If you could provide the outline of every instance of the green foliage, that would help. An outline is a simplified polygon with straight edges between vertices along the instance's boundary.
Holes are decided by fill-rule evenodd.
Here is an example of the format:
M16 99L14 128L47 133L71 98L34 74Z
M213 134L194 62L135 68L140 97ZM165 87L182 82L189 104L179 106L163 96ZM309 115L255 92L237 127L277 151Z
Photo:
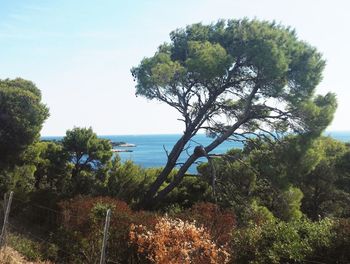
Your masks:
M39 133L42 127L43 123L49 115L48 109L41 101L41 92L32 82L18 78L13 80L6 79L0 81L0 151L1 155L0 160L0 169L8 166L11 164L16 164L18 157L26 148L29 145L39 138Z
M152 57L143 59L139 66L133 68L132 73L137 82L135 94L164 102L179 111L185 124L184 134L168 154L168 161L164 168L143 169L130 161L122 163L117 155L113 159L110 142L97 137L91 128L75 128L68 130L62 142L39 142L39 133L43 123L48 116L48 109L41 101L41 93L32 82L21 79L0 81L0 193L14 189L16 197L12 212L25 225L36 224L51 230L61 230L55 237L56 244L43 244L15 234L10 234L10 244L31 260L51 259L71 263L95 263L99 257L106 209L112 209L112 215L108 250L111 260L118 263L132 262L137 253L128 243L129 226L141 224L152 230L157 214L133 211L128 207L137 205L143 197L163 199L152 207L189 220L195 220L207 230L219 245L230 245L232 249L232 263L300 263L306 262L349 263L350 229L349 219L350 213L350 146L320 135L332 119L337 105L335 95L315 96L314 91L321 79L325 62L315 48L298 39L294 30L272 22L244 19L222 21L210 25L196 24L171 32L171 44L163 44ZM185 175L188 168L200 157L205 155L194 152L179 170L175 169L180 155L193 136L203 127L207 127L207 133L216 139L202 151L209 153L230 136L246 140L249 134L258 137L247 140L243 150L232 150L219 158L210 158L215 172L215 197L212 196L213 169L207 163L197 167L201 177ZM114 197L78 197L59 203L63 214L59 228L56 212L42 213L44 207L55 209L58 200L78 194L107 195ZM267 131L298 132L279 139ZM197 202L216 201L218 205ZM42 207L32 207L31 203L40 204Z
M32 241L23 237L18 236L11 234L9 237L9 244L14 245L14 249L21 253L22 254L29 260L33 261L37 261L41 259L40 248L39 244Z
M341 190L346 191L344 192L350 193L350 145L346 143L346 152L338 159L336 164L335 167L338 173L339 177L337 181L337 187Z
M254 139L247 143L244 148L244 153L249 156L249 164L260 174L260 178L268 181L274 188L283 189L287 189L291 183L298 181L304 175L310 172L316 165L319 159L315 152L310 148L314 138L307 135L297 136L287 136L277 141L276 140L261 138Z
M349 204L350 194L348 187L349 172L347 164L349 153L348 147L343 143L327 137L316 138L310 135L296 136L291 135L275 140L268 138L254 138L246 143L243 150L231 150L221 158L217 158L212 161L215 167L216 175L216 194L218 203L222 206L234 208L240 223L251 203L255 200L261 205L266 207L278 218L285 221L300 219L303 213L314 220L327 216L348 217L350 209ZM197 168L207 182L211 182L212 172L208 164L204 164Z
M240 216L242 214L252 201L254 192L256 188L256 174L252 167L237 159L243 157L240 150L233 151L232 150L227 153L227 159L213 159L212 163L215 168L216 176L215 174L216 179L215 184L217 202L224 207L229 207L233 208L236 214ZM211 167L207 164L203 164L197 168L199 172L208 183L211 183L212 172Z
M125 201L130 204L134 204L134 203L139 201L146 191L148 187L155 177L155 171L158 169L144 169L139 166L134 164L132 161L128 161L121 163L119 158L117 155L112 162L112 166L108 173L107 190L107 194L118 199Z
M182 182L160 203L158 208L165 208L166 210L174 207L178 207L184 209L192 207L195 203L209 201L213 200L212 196L212 192L209 184L200 177L196 176L186 176Z
M115 211L116 210L116 206L113 204L104 203L100 202L96 202L98 203L95 203L93 208L91 210L91 216L90 216L93 220L97 222L102 221L105 219L107 210Z
M32 261L37 261L50 260L54 261L57 260L58 250L57 245L51 243L47 243L39 242L29 239L24 236L19 234L11 233L8 237L8 244L13 248L24 256L27 260Z
M350 218L343 219L336 219L332 231L333 234L331 244L327 247L323 248L317 252L315 252L315 260L320 261L331 264L345 264L350 263L350 250L349 252L350 244Z
M47 189L53 192L61 194L65 194L67 191L67 186L70 179L70 175L69 171L72 171L72 166L69 162L68 152L63 151L62 145L58 143L54 142L38 142L34 147L38 148L40 152L37 158L34 162L36 169L34 175L35 179L35 183L34 185L36 190L43 190Z
M256 194L260 197L260 201L267 206L278 216L285 220L291 219L285 215L287 207L290 214L298 208L301 198L301 211L316 221L319 217L330 216L347 216L349 212L349 197L350 193L344 190L343 179L346 183L347 172L344 160L347 154L347 148L344 143L325 137L316 138L312 137L305 137L289 136L277 141L272 141L254 140L245 147L244 152L248 156L249 164L258 173ZM298 188L303 194L294 192L288 194L288 189L292 186Z
M225 73L226 70L232 62L231 61L229 56L226 51L221 45L217 43L213 44L208 41L200 42L202 41L188 41L188 50L189 54L188 58L185 63L187 67L188 71L192 72L204 81L205 80L210 80Z
M35 166L32 164L25 164L21 166L16 165L11 169L3 170L0 174L0 192L5 193L12 189L16 193L20 194L22 196L27 194L33 191L34 187L35 177L34 179Z
M112 146L108 140L98 138L91 128L74 128L66 132L66 136L62 139L63 150L68 153L70 162L71 160L73 167L71 177L71 188L70 192L73 194L84 194L101 191L104 187L107 177L107 173L111 164L112 150L111 152Z
M257 200L253 200L249 207L245 209L244 215L241 220L243 226L246 226L254 224L260 225L268 223L273 223L277 222L275 216L271 213L267 207L258 204Z
M285 221L299 220L302 216L302 212L300 211L301 205L301 201L303 197L303 194L301 190L295 187L289 187L288 189L281 194L281 203L277 206L281 208L277 211L277 216L281 219Z
M137 94L151 99L155 99L165 102L174 107L185 117L196 117L200 107L200 104L181 105L181 101L177 102L176 97L182 98L181 86L188 97L183 99L187 100L194 95L219 92L214 99L222 103L217 111L221 108L226 108L226 104L234 99L229 97L228 91L233 91L237 94L244 93L247 77L254 84L258 84L262 97L278 98L285 101L288 106L290 112L305 123L300 126L309 131L322 131L329 123L336 107L334 94L328 94L324 97L319 96L311 100L315 88L322 78L322 73L325 63L320 54L312 47L306 43L298 40L295 31L272 22L244 19L242 20L222 20L214 24L204 25L200 23L191 25L171 32L171 43L161 45L153 57L143 59L138 67L132 68L132 74L137 80ZM240 113L243 109L228 107L233 113ZM265 113L269 113L271 109L267 107ZM224 113L230 116L230 110ZM226 86L226 89L222 89L222 85ZM214 102L210 108L216 106ZM187 112L183 111L186 106ZM240 105L236 97L236 102Z
M137 67L132 68L131 72L136 82L136 94L154 100L164 102L178 111L185 126L184 134L175 145L162 172L158 176L145 197L144 204L149 206L161 199L181 183L188 168L203 154L193 153L178 171L178 175L172 178L170 175L177 163L178 158L189 141L201 128L205 127L208 134L217 138L204 148L207 154L232 135L252 133L261 133L261 131L294 132L315 138L321 134L331 121L337 106L335 95L331 93L321 96L314 96L314 91L321 80L325 62L319 52L308 44L298 39L294 30L272 22L244 19L240 20L221 20L211 25L194 24L170 33L171 42L160 46L154 56L143 59ZM274 171L273 179L280 185L285 184L284 188L288 187L287 162L282 167L275 164L263 163L264 171ZM277 169L281 174L275 178ZM164 187L165 182L169 183Z
M108 174L107 189L106 193L111 196L124 201L132 206L138 203L154 180L156 179L157 175L161 172L162 168L150 168L144 169L130 161L120 162L118 155L112 162L112 166ZM211 200L211 192L210 187L206 181L204 181L199 177L187 176L180 185L173 190L163 202L159 204L157 208L161 210L166 211L172 208L176 208L180 210L184 208L188 208L198 201L207 201ZM171 174L170 179L176 175L176 169Z
M252 224L245 228L235 230L232 235L232 251L235 255L232 263L257 263L261 264L266 263L302 263L312 258L315 252L330 245L332 234L333 221L327 219L317 222L312 222L305 219L289 222L278 221L276 222L266 222L262 225Z
M300 210L301 202L303 194L299 189L291 186L285 188L289 182L287 176L286 166L276 161L270 161L275 158L272 155L275 147L255 140L260 145L252 150L248 149L252 147L249 144L243 151L237 150L232 150L227 153L223 159L215 159L213 163L215 167L216 175L216 181L217 199L218 203L225 207L232 207L240 219L244 218L248 208L256 205L257 200L267 207L279 218L287 221L300 218L302 214ZM198 169L210 183L211 171L210 167L206 164L198 168Z
M27 147L27 149L17 158L17 164L11 169L7 169L0 173L0 190L4 192L11 190L15 191L17 195L24 196L32 191L49 190L58 194L62 195L67 193L70 177L71 165L68 161L68 154L64 152L60 144L53 142L35 142Z
M338 165L342 163L347 154L347 147L342 143L330 138L321 138L315 142L308 152L317 157L317 162L313 168L314 169L300 179L298 184L303 192L304 196L302 208L312 219L316 219L320 217L329 216L349 216L350 210L349 206L350 196L350 192L344 189L343 181L346 177L347 172L345 168Z
M303 120L305 124L305 128L308 132L308 133L316 136L320 136L323 130L329 125L333 118L337 105L335 94L328 93L324 96L317 96L313 101L305 102L300 105L298 110L294 110L299 112L299 114Z

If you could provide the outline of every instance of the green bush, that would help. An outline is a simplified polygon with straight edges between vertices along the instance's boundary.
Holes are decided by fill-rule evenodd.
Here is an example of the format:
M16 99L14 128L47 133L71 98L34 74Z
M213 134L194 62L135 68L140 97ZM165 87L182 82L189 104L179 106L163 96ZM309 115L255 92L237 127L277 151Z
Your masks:
M8 237L8 245L9 245L24 256L27 260L32 261L37 261L50 260L54 261L57 260L58 252L58 246L52 243L40 242L32 240L22 235L11 233Z
M329 264L346 264L350 263L350 217L345 219L336 219L333 226L332 231L332 238L331 242L328 247L320 248L320 250L316 251L313 257L315 261L323 262Z
M274 263L300 263L314 257L315 252L319 252L321 248L329 247L331 242L333 221L329 219L325 219L318 222L312 222L306 219L302 219L289 222L277 221L274 222L268 221L261 225L253 223L246 227L240 229L234 230L232 237L232 247L233 263L248 263L253 264Z

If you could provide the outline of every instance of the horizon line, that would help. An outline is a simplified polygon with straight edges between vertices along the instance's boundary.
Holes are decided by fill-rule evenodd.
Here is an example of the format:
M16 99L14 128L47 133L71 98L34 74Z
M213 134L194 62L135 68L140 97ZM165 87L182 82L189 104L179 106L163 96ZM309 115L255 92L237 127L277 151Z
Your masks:
M100 137L117 136L146 136L155 135L153 136L162 135L182 135L182 133L176 133L173 132L169 133L152 133L144 134L140 133L120 134L99 134L95 133ZM327 130L323 132L323 134L332 133L340 133L338 132L346 133L350 133L350 130ZM47 137L63 137L66 135L40 135L40 138ZM197 133L197 135L203 135L206 133Z

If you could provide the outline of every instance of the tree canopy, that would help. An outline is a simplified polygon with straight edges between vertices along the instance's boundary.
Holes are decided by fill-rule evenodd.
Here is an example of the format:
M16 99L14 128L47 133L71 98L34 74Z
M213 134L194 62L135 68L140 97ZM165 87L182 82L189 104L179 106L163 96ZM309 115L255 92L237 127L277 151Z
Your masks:
M147 207L161 199L181 182L188 168L200 157L206 155L228 138L243 139L250 134L290 131L312 135L319 135L331 121L337 105L334 93L329 93L324 96L314 96L315 89L321 80L325 62L319 52L312 46L298 39L294 30L272 22L244 19L240 20L222 20L210 25L194 24L170 33L171 42L162 44L152 58L144 58L138 66L131 70L136 82L136 94L150 99L163 102L176 109L180 114L185 127L183 135L168 154L168 160L163 170L146 195L142 206ZM209 135L213 136L213 140L208 146L202 146L202 151L191 154L185 163L181 165L176 176L166 187L159 191L160 186L166 181L171 171L177 164L178 158L191 138L201 129L205 129Z
M287 221L298 219L302 213L313 220L326 217L349 217L350 193L348 189L349 174L347 168L343 166L350 150L345 144L328 137L320 137L310 140L308 147L304 148L305 143L302 139L303 136L290 135L278 140L259 138L251 139L246 142L243 149L234 149L219 157L212 160L216 173L216 202L222 206L234 208L235 213L242 219L246 220L243 216L255 200L259 205L264 206L280 219ZM206 181L210 183L211 169L207 162L197 167Z
M0 166L11 163L16 161L17 158L25 149L29 145L35 140L39 138L39 134L44 121L48 118L49 114L48 108L41 102L41 92L32 82L19 78L12 80L8 79L0 80L0 162Z
M98 138L91 128L82 128L76 127L71 130L67 130L66 135L62 140L63 150L68 153L70 159L73 164L72 175L72 193L89 193L90 187L98 182L104 182L106 175L111 164L112 150L111 152L112 147L109 140Z

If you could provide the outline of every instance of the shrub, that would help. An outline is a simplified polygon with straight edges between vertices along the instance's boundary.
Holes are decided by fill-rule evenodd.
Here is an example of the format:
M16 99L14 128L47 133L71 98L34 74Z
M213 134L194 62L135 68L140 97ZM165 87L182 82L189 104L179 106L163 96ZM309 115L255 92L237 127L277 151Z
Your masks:
M34 261L53 260L53 261L57 260L57 256L58 250L57 245L50 243L39 242L31 240L24 236L17 234L11 233L8 237L8 244L14 249L23 255L27 260Z
M139 224L152 225L155 221L154 215L146 212L133 212L126 203L109 197L76 197L76 198L66 201L60 203L62 214L62 229L60 239L60 244L66 254L61 257L70 263L94 263L100 256L103 235L103 231L105 220L105 216L107 209L111 209L111 216L109 232L109 236L107 250L107 259L119 263L125 263L133 254L132 249L129 249L128 242L129 229L132 223Z
M17 235L11 234L8 238L9 242L8 243L16 250L26 257L28 260L35 261L40 260L42 257L40 251L40 247L39 243L37 243L26 238Z
M275 222L265 222L262 226L252 223L247 227L235 230L232 237L232 251L234 254L233 263L277 263L297 263L305 261L312 258L317 251L330 245L332 234L332 229L333 221L326 219L316 222L312 222L309 220L303 219L290 222L277 221Z
M321 248L314 253L313 260L326 263L333 264L346 264L350 263L350 218L345 219L336 219L333 226L332 231L332 239L330 244L326 247Z
M152 263L172 263L176 264L189 263L228 263L229 253L223 248L218 246L213 242L209 233L202 227L197 227L194 222L190 222L179 219L172 219L168 217L161 217L158 221L154 228L152 230L142 225L133 225L131 226L129 238L131 244L136 246L138 253L146 257Z
M177 206L183 209L187 209L191 207L196 203L203 201L212 201L212 193L210 185L205 180L200 177L192 176L186 176L179 185L170 192L158 206L159 209L169 209L169 205L172 206ZM177 170L173 170L172 174L170 175L170 179L174 179Z
M224 245L228 244L231 239L231 234L236 225L236 220L235 216L233 212L229 210L223 210L218 206L212 203L206 203L202 202L193 205L191 209L185 211L177 216L184 220L190 221L194 221L198 224L204 227L206 231L210 234L214 242L218 245Z

